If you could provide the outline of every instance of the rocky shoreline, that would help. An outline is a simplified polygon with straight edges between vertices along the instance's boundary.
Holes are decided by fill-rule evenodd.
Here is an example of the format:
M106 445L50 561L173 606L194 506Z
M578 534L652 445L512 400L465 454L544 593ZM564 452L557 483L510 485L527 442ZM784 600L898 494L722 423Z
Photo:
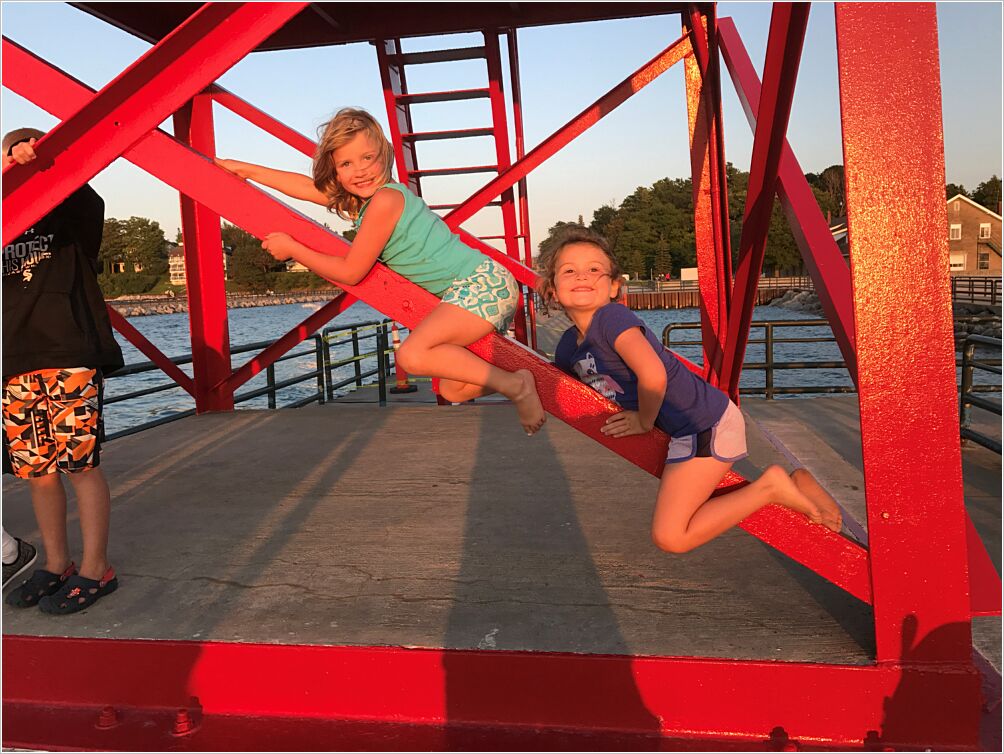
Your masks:
M322 290L261 294L227 294L227 308L229 309L323 301L329 301L340 293L340 289L334 288ZM158 297L126 297L105 301L125 317L188 312L187 297L156 296Z
M967 335L974 334L1001 339L1001 306L992 307L988 305L955 302L953 308L955 338L957 342L963 340ZM824 317L821 305L816 292L788 290L783 296L771 301L771 305Z

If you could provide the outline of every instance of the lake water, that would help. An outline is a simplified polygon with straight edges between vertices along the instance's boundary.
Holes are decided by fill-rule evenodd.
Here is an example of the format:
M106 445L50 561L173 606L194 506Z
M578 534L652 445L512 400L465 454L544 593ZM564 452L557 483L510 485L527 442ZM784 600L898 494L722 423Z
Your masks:
M286 305L229 310L229 328L232 347L279 338L308 316L318 304L290 304ZM106 432L112 433L194 407L194 401L181 387L172 390L108 405L106 409ZM186 356L190 350L188 314L182 313L129 318L130 323L169 357ZM842 361L835 342L817 343L774 343L774 362ZM774 386L821 385L850 386L851 382L845 369L775 370ZM110 378L106 384L106 398L166 384L170 379L157 369L148 373ZM660 337L668 324L699 323L699 309L641 310L637 315ZM308 373L317 367L309 340L295 349L294 353L310 351L301 357L276 364L276 380L281 380ZM381 313L358 301L331 324L339 327L384 319ZM754 309L754 321L774 320L799 321L818 319L814 316L773 306L761 306ZM701 362L701 347L676 345L682 341L700 340L700 329L674 331L671 342L673 350L692 361ZM775 339L831 337L830 327L793 326L775 329ZM316 381L311 380L279 391L277 401L278 406L287 405L316 392ZM116 333L128 365L146 361L146 357ZM741 381L741 387L763 387L764 371L746 369ZM752 342L747 349L746 362L764 362L765 346ZM266 385L266 376L264 371L238 389L238 395ZM351 356L351 344L332 347L332 361ZM262 396L239 404L238 408L267 408L267 396ZM349 366L334 371L334 382L352 376L354 368ZM253 352L233 355L232 363L235 369L253 356ZM981 375L977 383L1000 385L1000 377ZM363 372L375 368L375 358L363 360ZM763 329L753 328L751 340L763 339ZM363 341L362 351L373 351L374 340ZM191 376L191 364L179 367Z

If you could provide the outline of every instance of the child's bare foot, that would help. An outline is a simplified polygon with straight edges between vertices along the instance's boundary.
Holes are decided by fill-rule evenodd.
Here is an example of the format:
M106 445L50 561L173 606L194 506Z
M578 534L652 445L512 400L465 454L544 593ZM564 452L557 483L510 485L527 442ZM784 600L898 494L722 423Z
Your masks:
M762 482L767 485L771 495L771 501L805 515L815 524L824 524L823 513L814 501L800 490L782 467L775 465L768 467L758 481Z
M839 506L833 497L826 492L811 473L803 468L794 470L791 474L791 479L802 493L815 503L822 515L822 524L832 531L840 532L842 523L842 514Z
M535 380L531 372L521 368L512 374L522 382L519 390L508 396L516 407L521 425L528 436L532 435L538 431L546 420L546 415L536 390Z

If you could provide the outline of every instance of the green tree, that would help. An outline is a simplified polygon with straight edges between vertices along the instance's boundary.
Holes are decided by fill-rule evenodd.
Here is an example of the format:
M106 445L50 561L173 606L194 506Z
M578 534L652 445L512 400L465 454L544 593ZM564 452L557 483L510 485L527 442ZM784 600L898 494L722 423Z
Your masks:
M1001 179L995 174L989 179L979 184L972 194L971 198L977 203L996 213L1000 213L1001 199Z
M224 247L230 248L229 275L239 289L255 292L262 292L270 288L268 273L282 268L283 263L276 261L268 252L261 248L261 243L256 237L239 227L225 222L220 230Z
M960 184L948 183L946 186L946 200L949 200L955 196L960 195L964 196L968 198L971 196L964 186Z
M609 204L605 204L593 212L593 217L589 227L592 231L609 238L609 228L612 222L618 213L617 208Z
M102 265L102 272L99 276L99 283L106 296L143 293L153 288L168 269L167 246L162 230L157 222L136 216L123 220L109 218L105 220L99 259Z

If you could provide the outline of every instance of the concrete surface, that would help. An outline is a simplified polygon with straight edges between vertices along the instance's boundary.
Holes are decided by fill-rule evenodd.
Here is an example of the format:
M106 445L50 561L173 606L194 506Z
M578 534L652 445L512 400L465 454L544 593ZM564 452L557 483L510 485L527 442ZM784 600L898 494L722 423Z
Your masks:
M111 555L120 575L120 591L79 615L59 618L3 606L3 631L17 634L499 649L698 656L850 663L869 663L873 649L870 608L737 529L691 554L678 556L661 553L649 542L648 529L658 481L553 418L538 437L524 437L508 405L489 404L448 407L356 403L282 411L250 411L190 418L109 444L103 456L114 497ZM751 454L736 470L750 477L770 463L805 465L864 523L856 397L779 401L745 400ZM1000 531L1000 457L976 446L964 451L967 503L999 569ZM24 483L4 480L4 522L7 529L37 542L38 536ZM1000 668L1000 619L975 620L976 644ZM80 551L74 517L70 544Z

